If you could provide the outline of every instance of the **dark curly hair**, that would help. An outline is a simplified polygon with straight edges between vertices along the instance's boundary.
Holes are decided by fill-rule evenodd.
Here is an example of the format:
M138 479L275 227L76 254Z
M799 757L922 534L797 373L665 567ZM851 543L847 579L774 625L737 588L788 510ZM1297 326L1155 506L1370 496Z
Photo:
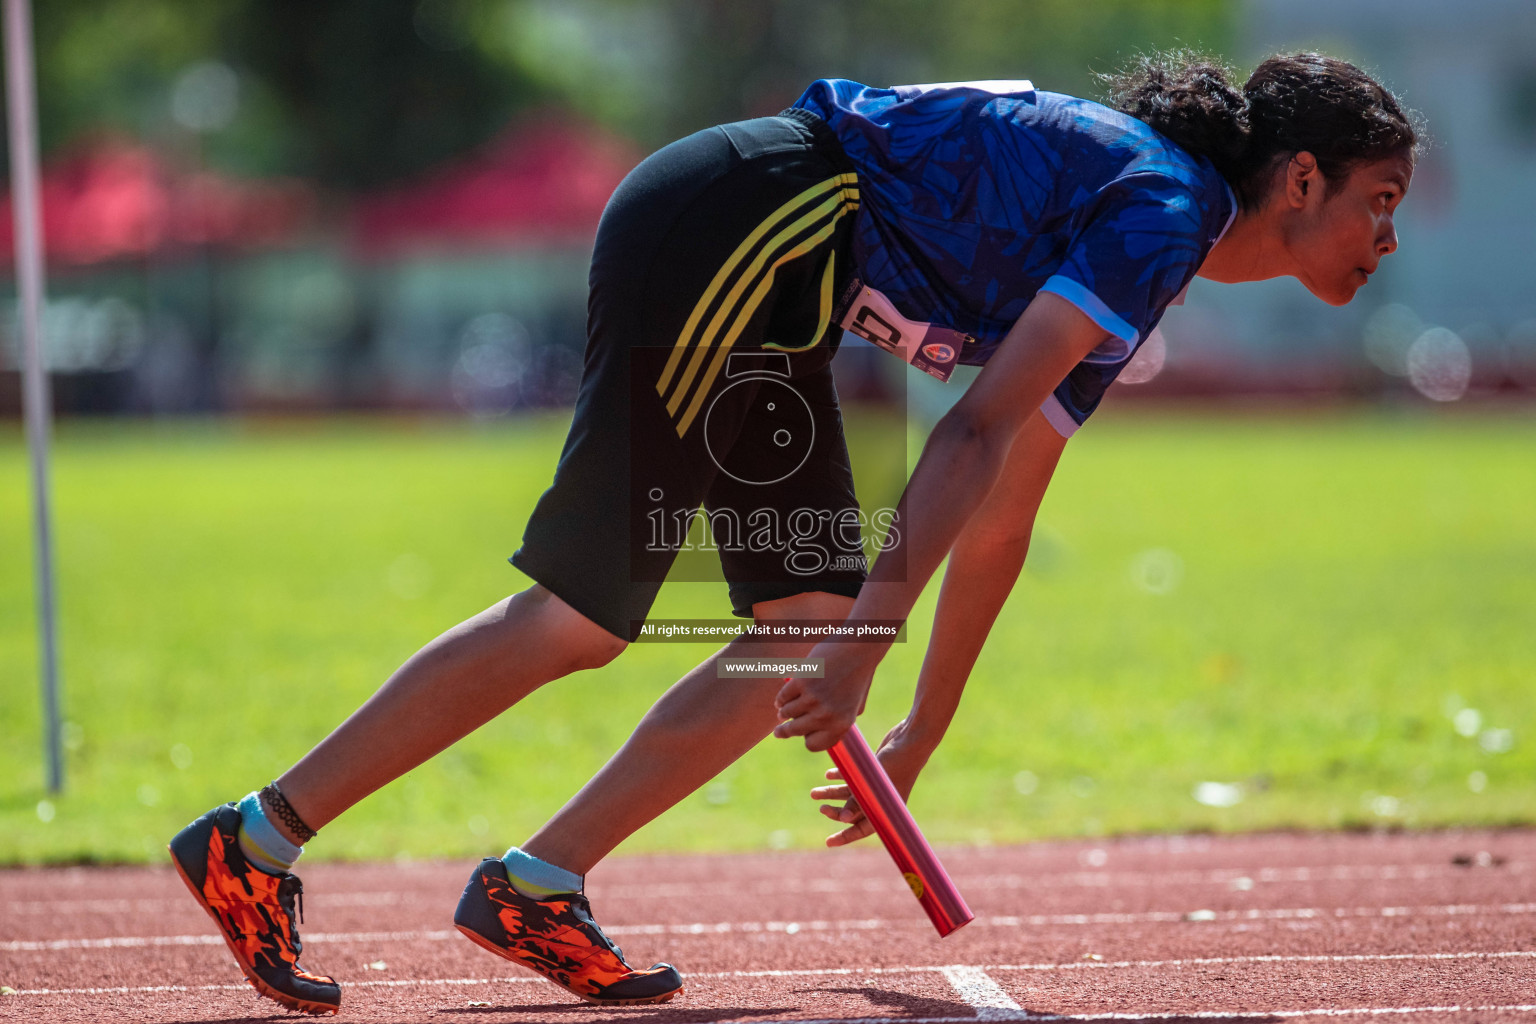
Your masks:
M1178 50L1141 55L1119 73L1098 76L1106 88L1105 104L1141 120L1192 153L1206 157L1234 189L1244 209L1263 203L1278 161L1304 149L1314 155L1327 183L1340 182L1355 165L1406 151L1411 160L1420 152L1422 129L1415 115L1404 110L1390 92L1353 64L1313 52L1271 56L1261 63L1240 89L1232 69L1213 56Z

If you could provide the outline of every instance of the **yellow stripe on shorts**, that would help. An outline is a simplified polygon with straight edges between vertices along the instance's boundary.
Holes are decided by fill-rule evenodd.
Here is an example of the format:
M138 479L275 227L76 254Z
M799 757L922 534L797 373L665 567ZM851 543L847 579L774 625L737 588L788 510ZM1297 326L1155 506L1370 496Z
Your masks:
M684 436L696 417L734 342L752 318L771 289L779 266L811 251L831 237L842 217L859 208L856 190L852 197L846 197L830 211L824 222L811 234L783 253L756 276L756 286L733 320L728 331L715 349L713 358L686 411L676 425L678 437ZM804 225L792 230L787 228L775 239L774 246L785 242L804 229ZM701 362L710 344L702 344L696 349L695 360ZM680 386L669 404L669 412L675 412L674 406L685 387ZM764 250L764 260L772 246Z
M700 322L716 298L734 278L751 271L751 265L743 270L743 265L767 235L792 217L804 206L819 199L836 190L857 189L857 175L846 173L829 178L810 187L784 204L757 226L738 246L720 268L697 302L675 344L657 384L657 394L665 397L684 354L694 341ZM685 389L693 374L689 372L679 386ZM690 366L696 373L698 360ZM712 329L720 318L717 313ZM739 288L730 293L739 295ZM670 408L675 412L674 402Z

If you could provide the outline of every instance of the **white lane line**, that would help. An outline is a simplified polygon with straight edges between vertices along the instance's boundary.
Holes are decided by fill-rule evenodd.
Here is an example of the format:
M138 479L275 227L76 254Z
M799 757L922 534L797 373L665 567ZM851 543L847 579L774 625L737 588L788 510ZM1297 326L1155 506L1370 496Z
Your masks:
M1022 1008L980 966L946 966L940 971L964 1002L975 1009L977 1020L997 1020L1010 1019L1022 1012Z
M916 965L876 968L773 969L752 971L688 972L686 980L822 977L829 976L900 975L959 972L961 977L973 977L963 972L1020 971L1060 971L1093 968L1149 968L1222 965L1337 962L1344 963L1406 961L1442 961L1515 958L1536 958L1536 951L1520 950L1515 951L1332 955L1261 955L1237 957L1125 961L1079 961L1059 963L968 965ZM197 986L173 985L94 987L63 989L25 989L14 992L18 996L130 994L206 991L242 991L250 986L243 984L213 984ZM381 979L343 982L346 987L375 987L450 986L507 983L541 983L544 979L530 974L506 977L445 979Z
M1418 881L1446 877L1477 877L1473 868L1440 863L1430 864L1236 868L1158 872L1120 872L1101 870L1037 874L1014 873L957 875L954 882L962 889L1026 889L1134 887L1188 885L1230 885L1244 879L1255 883L1274 884L1337 881ZM679 897L777 895L905 891L900 879L872 878L800 878L790 877L749 883L723 882L592 885L592 895L599 899L674 899ZM7 914L46 915L76 913L148 913L185 905L184 896L127 900L23 900L4 903ZM383 892L319 893L309 899L313 906L384 906L428 900L426 893ZM1492 868L1476 868L1521 874L1531 868L1526 862L1511 860Z
M87 913L93 915L131 913L156 913L189 906L185 895L172 898L13 901L3 905L6 913L20 915L57 915ZM319 894L306 900L313 907L393 906L404 903L427 902L426 894L387 892L354 892L350 893Z
M1417 907L1290 908L1214 911L1208 910L1012 916L996 915L977 917L974 926L1003 928L1193 922L1201 924L1219 922L1445 916L1520 915L1536 913L1536 902L1493 905L1464 904ZM603 929L612 936L699 935L864 931L923 927L919 918L896 921L877 919L842 920L717 922L709 923L618 925ZM218 944L223 940L213 934L143 937L112 937L93 939L11 940L0 942L0 952L47 952L71 949L95 949ZM307 943L366 943L446 940L459 934L454 930L316 933L306 936Z
M1152 1021L1198 1019L1254 1019L1371 1016L1418 1014L1445 1014L1519 1012L1536 1012L1536 1004L1511 1004L1507 1005L1467 1005L1337 1008L1258 1011L1246 1010L1224 1011L1188 1011L1140 1013L1124 1012L1073 1014L1032 1013L1025 1011L991 1020L1027 1022ZM974 1024L976 1017L872 1018L834 1018L786 1021L786 1024ZM729 1024L741 1024L740 1018L733 1018Z
M1196 922L1329 919L1428 916L1451 916L1497 914L1536 914L1536 903L1511 903L1492 905L1463 904L1413 907L1401 906L1389 907L1285 908L1214 911L1207 909L1121 913L1036 915L1019 916L999 915L976 919L982 924L997 927L1056 925L1123 924L1170 922Z
M182 935L138 937L112 937L97 939L64 939L29 941L23 940L0 943L0 952L31 952L76 949L147 948L174 946L224 945L224 939L218 934ZM461 935L457 930L423 931L337 933L317 933L303 937L305 942L374 943L410 941L441 941Z
M1443 961L1512 958L1536 958L1536 950L1517 951L1380 954L1284 955L1258 955L1227 957L1211 957L1153 960L1096 961L1088 960L1056 964L1052 963L1013 965L989 965L984 969L1000 971L1051 971L1111 968L1116 969L1284 963L1339 963L1410 961Z
M122 995L182 992L247 991L252 987L247 983L235 984L213 984L193 986L181 985L96 987L65 989L21 989L14 992L13 997L32 996L88 995ZM532 976L517 977L349 981L342 984L344 988L451 987L507 983L547 983L544 978Z

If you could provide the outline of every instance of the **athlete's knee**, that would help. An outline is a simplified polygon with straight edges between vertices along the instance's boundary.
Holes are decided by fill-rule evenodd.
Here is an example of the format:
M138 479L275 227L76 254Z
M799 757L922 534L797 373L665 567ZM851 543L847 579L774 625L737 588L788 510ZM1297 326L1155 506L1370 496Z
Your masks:
M576 662L575 670L590 670L604 667L617 658L629 646L626 641L603 631L601 635L589 638L582 647L573 651Z
M573 608L561 598L540 584L536 584L513 599L527 605L531 614L538 620L540 634L564 654L567 663L566 672L600 668L610 663L627 648L629 642L610 632Z

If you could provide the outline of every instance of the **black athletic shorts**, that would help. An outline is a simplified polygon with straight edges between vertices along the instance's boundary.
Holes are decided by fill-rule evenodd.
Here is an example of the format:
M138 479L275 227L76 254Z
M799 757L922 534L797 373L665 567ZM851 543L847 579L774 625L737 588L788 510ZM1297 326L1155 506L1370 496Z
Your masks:
M551 486L539 500L512 563L589 618L620 638L633 640L680 551L717 550L735 615L751 616L753 604L815 590L855 597L866 574L855 493L830 364L842 330L832 322L834 304L853 277L849 241L859 195L857 178L830 129L810 112L793 109L781 114L707 129L664 148L643 161L617 188L600 221L590 275L588 340L574 417Z

